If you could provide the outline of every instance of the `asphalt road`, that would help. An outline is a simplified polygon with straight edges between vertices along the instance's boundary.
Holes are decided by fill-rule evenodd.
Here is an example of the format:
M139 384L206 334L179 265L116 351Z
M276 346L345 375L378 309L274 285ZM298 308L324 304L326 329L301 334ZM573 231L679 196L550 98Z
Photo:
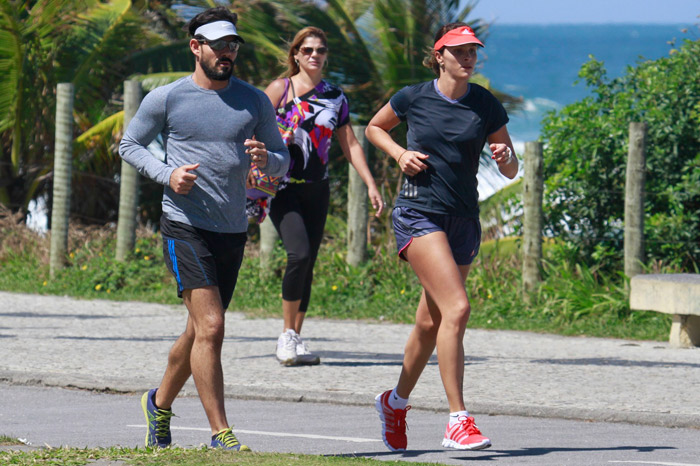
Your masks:
M499 415L477 415L476 420L483 433L492 439L493 448L474 452L461 452L442 448L440 444L446 420L446 414L414 409L408 413L409 451L400 454L388 451L382 443L378 418L371 403L361 406L320 403L227 399L227 413L240 440L256 451L332 455L360 456L382 460L399 460L456 465L475 462L503 465L612 465L617 464L683 466L700 466L700 429L669 428L619 423L596 422ZM140 394L108 394L82 390L0 383L0 434L23 439L29 445L15 448L27 448L67 446L78 447L141 446L145 436L145 422L140 407ZM175 416L172 422L174 443L184 447L194 447L208 442L209 427L197 397L180 397L174 406Z

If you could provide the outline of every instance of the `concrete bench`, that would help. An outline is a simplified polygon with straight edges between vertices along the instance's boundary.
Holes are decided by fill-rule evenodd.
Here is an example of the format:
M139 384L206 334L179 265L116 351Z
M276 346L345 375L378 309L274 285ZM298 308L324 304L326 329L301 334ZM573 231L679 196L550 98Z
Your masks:
M643 274L631 277L630 308L634 310L650 310L674 315L669 340L672 347L687 347L700 346L700 274Z

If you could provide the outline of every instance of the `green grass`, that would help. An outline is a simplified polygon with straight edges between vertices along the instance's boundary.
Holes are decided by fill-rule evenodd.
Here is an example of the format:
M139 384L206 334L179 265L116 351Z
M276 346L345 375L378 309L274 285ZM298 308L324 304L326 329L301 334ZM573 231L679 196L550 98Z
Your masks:
M525 301L521 291L520 239L507 238L496 242L484 243L467 282L472 311L469 327L475 328L521 330L569 335L581 335L639 340L667 340L671 322L670 316L653 312L630 311L625 280L622 274L589 268L569 261L565 250L552 243L546 244L542 273L543 280L538 292ZM139 232L134 253L124 263L114 260L114 231L103 229L75 233L71 236L66 267L49 279L47 238L0 225L0 289L18 292L71 296L86 299L102 299L179 304L174 283L163 262L160 236L146 231ZM392 245L374 245L368 262L358 267L349 266L345 261L345 248L342 238L342 224L337 229L330 217L327 238L322 245L314 274L314 284L309 316L319 318L366 320L411 323L422 287L409 266L398 258ZM250 240L231 308L255 317L281 317L281 284L286 258L281 246L276 248L268 269L261 269L256 244Z
M151 466L177 465L184 466L219 465L264 466L343 466L384 465L424 466L428 464L399 461L381 461L370 459L339 456L317 456L294 454L256 453L236 453L204 448L187 449L175 448L161 449L139 448L134 449L114 447L102 449L52 448L28 451L0 451L0 465L85 465L100 459L123 462L128 465Z
M22 445L23 443L16 438L5 435L0 435L0 446L18 445Z
M26 247L7 250L0 254L0 289L17 292L52 295L64 295L87 299L108 299L122 301L139 301L175 304L181 302L174 293L174 281L164 265L160 239L158 235L142 233L137 239L135 249L127 261L121 262L115 260L115 242L112 234L101 234L82 242L75 241L66 259L66 267L57 271L53 279L50 278L48 260L39 254L41 247ZM42 241L41 237L34 241Z

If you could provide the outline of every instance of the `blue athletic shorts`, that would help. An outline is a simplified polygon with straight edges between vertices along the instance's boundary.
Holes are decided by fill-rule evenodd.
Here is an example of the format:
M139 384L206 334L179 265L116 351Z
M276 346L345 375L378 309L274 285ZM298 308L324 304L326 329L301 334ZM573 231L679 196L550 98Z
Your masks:
M414 237L419 237L437 231L443 231L447 236L455 261L457 265L467 265L471 264L479 252L481 237L481 229L479 220L477 219L418 211L407 207L394 207L392 215L393 225L397 244L398 254L401 259L406 260L403 252L410 244Z
M160 224L163 241L163 251L166 265L177 281L177 287L178 297L182 297L183 290L214 286L218 287L223 308L227 308L231 300L236 284L239 270L242 262L247 236L247 232L237 233L219 233L201 229L183 223L172 221L162 215Z

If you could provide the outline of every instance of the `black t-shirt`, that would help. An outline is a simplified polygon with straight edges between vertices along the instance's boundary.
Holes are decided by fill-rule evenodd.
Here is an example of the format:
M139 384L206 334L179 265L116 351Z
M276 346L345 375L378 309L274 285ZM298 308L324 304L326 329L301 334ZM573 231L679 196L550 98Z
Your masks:
M474 83L469 84L468 92L458 100L452 100L440 93L435 80L403 88L390 99L390 105L398 117L408 125L407 149L430 155L424 162L429 166L426 170L412 177L406 177L395 205L410 207L417 210L464 217L478 218L479 212L478 206L477 175L480 155L489 135L503 127L508 121L508 117L502 105L488 90Z

